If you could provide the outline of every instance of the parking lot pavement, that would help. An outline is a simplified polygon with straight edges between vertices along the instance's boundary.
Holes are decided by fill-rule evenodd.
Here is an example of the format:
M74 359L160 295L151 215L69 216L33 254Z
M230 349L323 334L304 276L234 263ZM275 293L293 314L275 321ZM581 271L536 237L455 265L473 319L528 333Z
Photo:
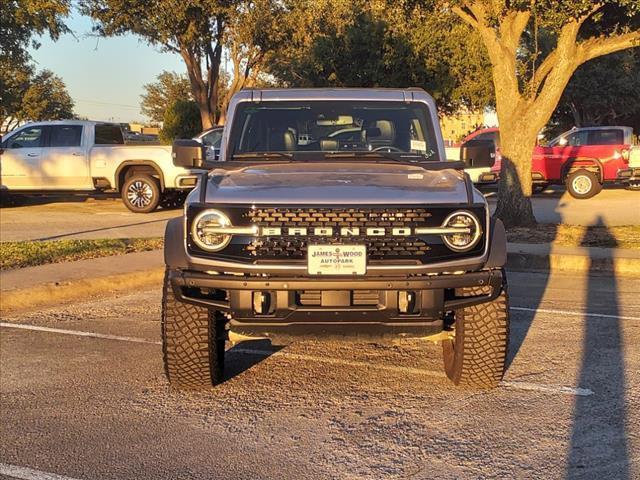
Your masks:
M161 209L149 214L139 214L129 211L119 198L104 198L98 199L82 197L66 197L61 200L54 198L34 201L22 206L0 208L0 241L79 239L112 238L152 237L160 237L164 235L164 230L167 220L182 215L182 209L165 210Z
M492 392L452 388L441 372L440 346L416 342L394 345L300 342L276 350L261 342L228 346L226 381L210 392L181 393L169 390L163 375L159 342L160 289L141 291L116 298L107 297L4 318L0 333L1 400L0 475L23 478L45 478L46 472L64 476L57 480L127 478L350 478L638 478L640 474L640 357L640 301L637 296L640 280L511 273L512 325L510 363L503 385Z
M539 223L562 223L574 225L596 225L601 223L608 226L635 225L640 225L640 209L632 207L640 203L640 192L626 190L621 188L607 188L596 196L586 200L573 199L562 187L554 187L532 197L534 213ZM495 192L487 194L492 212L496 205L496 199Z

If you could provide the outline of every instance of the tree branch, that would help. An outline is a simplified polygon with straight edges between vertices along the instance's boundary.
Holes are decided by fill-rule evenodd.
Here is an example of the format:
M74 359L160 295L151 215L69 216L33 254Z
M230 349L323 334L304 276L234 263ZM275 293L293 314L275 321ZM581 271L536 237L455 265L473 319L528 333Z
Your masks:
M577 45L579 64L585 63L587 61L605 55L626 49L640 46L640 30L636 30L625 34L617 35L610 37L593 37L583 41Z
M479 25L478 24L478 20L471 14L467 12L463 9L459 7L452 7L452 11L461 18L464 22L468 24L475 29L477 29Z

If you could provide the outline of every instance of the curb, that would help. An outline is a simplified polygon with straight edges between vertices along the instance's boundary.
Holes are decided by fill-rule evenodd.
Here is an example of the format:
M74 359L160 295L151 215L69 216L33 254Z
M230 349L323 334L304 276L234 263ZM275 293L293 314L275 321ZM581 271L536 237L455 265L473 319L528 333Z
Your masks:
M3 291L0 306L0 314L3 315L20 310L32 309L58 303L86 299L99 294L129 292L134 289L160 285L164 275L164 266L147 270L140 270L130 273L104 276L53 284L46 284L28 288ZM640 258L614 257L593 258L585 255L549 254L537 254L508 251L506 268L518 271L527 271L577 273L591 273L640 278Z
M125 274L111 275L61 283L40 285L31 288L3 291L0 306L0 314L4 315L19 310L29 309L82 299L86 299L99 294L129 292L133 289L137 289L161 284L164 274L164 267L150 270L143 270Z
M586 273L584 272L630 277L635 277L640 278L640 260L629 258L591 258L586 256L551 254L547 256L508 252L506 268L510 269L524 271L533 270L540 271L574 273Z

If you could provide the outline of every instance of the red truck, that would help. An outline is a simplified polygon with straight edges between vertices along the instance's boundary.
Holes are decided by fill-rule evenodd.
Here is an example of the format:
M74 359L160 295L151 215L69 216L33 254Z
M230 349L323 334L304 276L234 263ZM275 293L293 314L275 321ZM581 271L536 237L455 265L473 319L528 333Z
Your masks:
M592 197L601 191L604 183L624 183L623 172L628 171L629 154L633 143L633 131L632 127L614 126L606 127L594 127L574 128L555 138L545 146L535 146L532 158L532 179L535 191L541 191L551 184L565 184L568 191L574 198L586 199ZM496 147L496 157L499 158L499 133L497 128L477 130L469 135L464 142L493 139ZM492 173L500 167L497 161L492 167Z

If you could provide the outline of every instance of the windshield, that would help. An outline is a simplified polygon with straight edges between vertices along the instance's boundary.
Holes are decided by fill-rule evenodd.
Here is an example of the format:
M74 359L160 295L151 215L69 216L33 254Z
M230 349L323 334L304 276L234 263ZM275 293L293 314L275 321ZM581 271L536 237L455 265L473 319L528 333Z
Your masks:
M327 101L289 102L271 101L259 103L241 103L236 111L230 138L230 158L245 158L253 154L259 156L269 152L285 153L287 157L293 159L311 156L329 157L337 153L344 154L363 152L382 152L400 157L408 153L426 160L438 160L436 138L427 105L419 102L410 103L385 101L364 102L346 101Z

